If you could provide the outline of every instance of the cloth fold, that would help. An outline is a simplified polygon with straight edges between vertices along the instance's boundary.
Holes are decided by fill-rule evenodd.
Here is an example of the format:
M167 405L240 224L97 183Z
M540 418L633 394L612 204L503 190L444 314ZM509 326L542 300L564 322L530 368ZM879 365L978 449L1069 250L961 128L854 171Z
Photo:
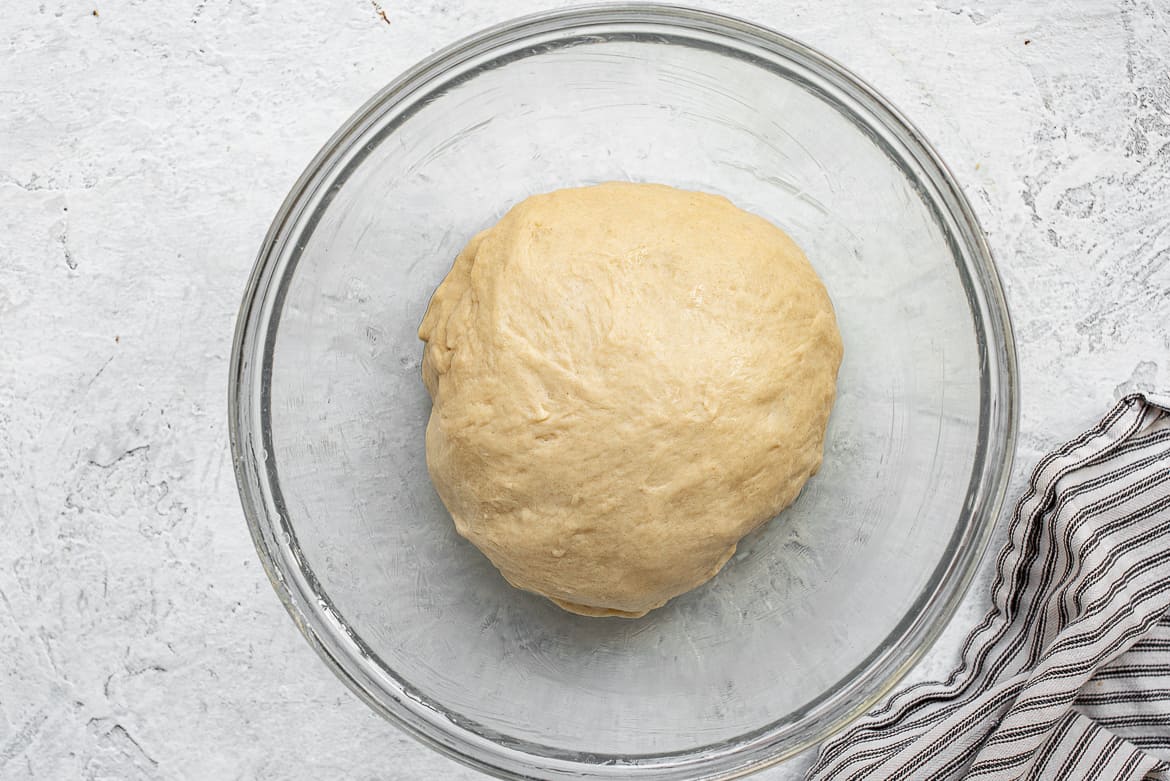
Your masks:
M966 639L960 666L943 682L920 684L903 690L822 747L808 781L942 781L949 779L1056 781L1170 779L1170 398L1136 393L1121 400L1096 426L1042 458L1009 521L1009 541L997 559L991 611Z

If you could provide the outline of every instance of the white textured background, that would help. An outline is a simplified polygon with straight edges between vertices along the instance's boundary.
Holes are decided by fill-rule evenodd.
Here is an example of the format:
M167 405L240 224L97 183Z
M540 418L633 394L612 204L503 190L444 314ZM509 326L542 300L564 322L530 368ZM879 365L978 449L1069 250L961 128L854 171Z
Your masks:
M490 23L563 3L529 0L470 3L457 0L142 0L4 0L0 9L0 778L469 778L479 776L416 744L367 710L319 662L280 607L255 558L236 495L226 435L226 366L237 303L267 223L299 172L334 129L376 90L422 56ZM974 205L999 260L1017 330L1022 377L1021 435L1013 494L1041 452L1089 426L1128 386L1166 385L1170 375L1170 6L1168 0L929 0L727 0L701 3L785 31L835 57L885 93L917 123L952 167ZM957 632L983 610L979 582L955 626L918 673L939 673L952 663ZM799 762L761 777L795 778Z

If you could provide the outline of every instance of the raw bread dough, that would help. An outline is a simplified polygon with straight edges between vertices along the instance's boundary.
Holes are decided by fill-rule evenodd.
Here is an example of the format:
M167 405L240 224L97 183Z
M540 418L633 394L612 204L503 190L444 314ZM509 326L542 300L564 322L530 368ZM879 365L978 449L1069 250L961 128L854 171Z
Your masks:
M513 585L545 596L567 610L586 615L640 616L714 576L735 551L738 540L790 504L818 466L843 349L829 296L800 249L781 229L717 196L656 185L612 183L529 197L471 240L434 294L418 332L425 345L422 372L434 403L425 438L430 475L460 534L475 544Z

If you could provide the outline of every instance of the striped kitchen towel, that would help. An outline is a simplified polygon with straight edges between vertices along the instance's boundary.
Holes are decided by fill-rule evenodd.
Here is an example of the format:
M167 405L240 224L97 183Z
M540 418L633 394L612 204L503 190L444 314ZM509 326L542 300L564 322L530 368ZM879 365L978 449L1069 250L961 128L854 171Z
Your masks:
M1095 427L1045 457L1035 469L1029 487L1010 519L1009 542L998 558L990 612L967 638L960 665L945 682L919 684L902 691L822 748L809 781L943 781L953 779L1055 781L1170 779L1170 398L1139 393L1126 397Z

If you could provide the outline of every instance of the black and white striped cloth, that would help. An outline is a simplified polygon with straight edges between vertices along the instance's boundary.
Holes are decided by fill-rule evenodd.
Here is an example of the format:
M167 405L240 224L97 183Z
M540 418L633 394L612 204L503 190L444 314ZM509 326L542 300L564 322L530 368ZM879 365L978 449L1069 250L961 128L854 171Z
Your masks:
M945 682L919 684L902 691L822 748L809 781L943 781L953 779L1048 781L1170 781L1170 398L1137 393L1122 400L1098 425L1045 457L1035 469L1029 487L1010 519L1009 542L998 558L990 613L968 637L959 666Z

